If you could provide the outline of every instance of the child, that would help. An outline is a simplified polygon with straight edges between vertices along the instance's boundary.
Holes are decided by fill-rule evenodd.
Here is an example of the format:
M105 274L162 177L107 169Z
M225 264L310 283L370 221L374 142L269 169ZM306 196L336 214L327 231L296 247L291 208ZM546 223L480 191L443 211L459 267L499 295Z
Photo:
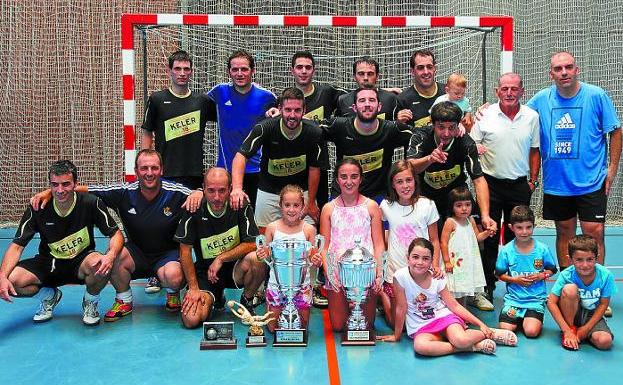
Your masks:
M282 217L267 226L265 234L267 242L289 239L310 241L313 245L316 232L315 227L302 220L302 214L305 206L303 191L299 186L287 185L280 191L279 203ZM274 332L278 318L286 300L284 295L280 292L274 272L271 268L268 284L265 293L269 311L273 312L274 320L268 324L269 331ZM303 286L293 299L301 318L302 327L304 328L308 325L312 295L309 273L307 274ZM317 250L313 250L310 254L310 262L316 266L320 266L322 261L321 257ZM270 249L267 245L256 250L258 259L264 259L270 256Z
M431 241L436 252L433 256L433 269L439 272L439 244L437 223L439 216L434 202L426 197L420 197L415 170L410 162L405 160L400 160L392 165L389 176L388 196L379 204L383 215L383 220L388 222L389 228L387 239L388 250L383 288L380 294L386 320L389 326L393 328L395 301L392 289L393 275L398 269L406 266L407 249L412 240L417 237L425 238Z
M568 255L573 265L561 271L548 297L547 306L552 316L562 331L562 347L569 350L578 350L580 342L587 340L597 348L603 350L610 349L612 345L613 335L603 317L611 297L617 290L612 273L602 265L597 263L598 249L596 240L588 235L576 235L568 242Z
M462 186L451 190L448 196L448 206L452 216L447 218L442 230L441 239L441 251L448 282L448 289L465 307L468 297L474 297L474 304L479 310L491 311L495 308L482 294L486 285L478 242L482 241L493 234L487 230L480 231L471 215L473 199L468 187Z
M393 335L378 336L377 339L393 343L400 340L405 321L408 335L413 339L415 353L430 356L439 356L459 352L472 351L493 354L496 349L496 343L513 346L518 342L516 336L511 330L491 329L457 302L447 289L445 278L434 279L431 270L434 249L430 241L423 238L415 238L408 247L407 266L400 269L394 274L394 287L396 298L396 319ZM465 322L478 326L480 330L468 329Z
M507 292L504 297L504 304L499 316L500 328L515 331L519 325L527 337L536 338L541 332L547 296L545 281L548 277L556 273L556 263L549 248L543 243L532 238L535 219L533 211L527 206L522 205L514 207L511 211L508 226L516 238L501 248L497 260L495 271L500 280L507 283Z
M466 78L462 74L452 73L448 78L445 88L446 94L440 96L436 99L431 107L442 102L449 101L460 107L464 114L464 115L459 126L461 130L462 134L470 132L474 122L472 114L472 109L469 100L465 95L467 84Z
M363 308L368 327L373 327L375 315L377 295L382 287L382 255L384 251L384 244L381 214L380 210L376 202L360 194L359 189L363 176L363 170L361 164L356 160L349 158L345 158L337 162L334 174L341 192L339 196L324 206L322 210L320 222L320 232L325 238L325 245L323 266L327 280L326 284L329 314L333 331L344 331L349 313L349 307L347 299L339 278L339 260L346 251L354 246L356 240L360 241L360 246L365 248L374 255L376 262L376 277L373 288L369 293Z

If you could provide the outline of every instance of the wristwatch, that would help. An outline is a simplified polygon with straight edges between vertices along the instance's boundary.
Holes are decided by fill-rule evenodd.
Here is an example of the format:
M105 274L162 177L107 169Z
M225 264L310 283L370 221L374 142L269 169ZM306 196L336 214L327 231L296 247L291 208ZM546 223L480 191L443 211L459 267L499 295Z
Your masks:
M539 186L539 181L537 180L530 179L529 178L528 183L532 184L535 188Z

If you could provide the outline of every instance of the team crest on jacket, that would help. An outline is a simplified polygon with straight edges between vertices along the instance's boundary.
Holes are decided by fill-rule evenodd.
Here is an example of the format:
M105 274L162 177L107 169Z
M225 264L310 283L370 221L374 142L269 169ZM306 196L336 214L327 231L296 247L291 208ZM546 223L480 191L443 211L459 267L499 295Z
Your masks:
M533 264L535 269L537 270L541 270L543 267L543 259L535 259Z
M171 211L170 207L167 206L163 208L163 214L168 217L172 215L172 211Z

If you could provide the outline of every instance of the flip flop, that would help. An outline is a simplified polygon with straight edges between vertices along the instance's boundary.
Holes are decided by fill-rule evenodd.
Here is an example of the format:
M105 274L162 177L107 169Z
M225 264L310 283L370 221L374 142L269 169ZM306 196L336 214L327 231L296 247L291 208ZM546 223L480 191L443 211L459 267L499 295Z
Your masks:
M561 346L566 350L572 351L576 351L580 349L564 344L566 343L565 342L564 332L561 332ZM577 329L576 327L571 327L571 330L575 333Z
M496 343L507 346L517 346L518 341L517 337L515 333L509 330L492 328L494 334L492 338Z
M483 339L483 340L475 344L474 345L472 349L474 352L478 352L491 355L495 353L496 351L496 342L490 339Z

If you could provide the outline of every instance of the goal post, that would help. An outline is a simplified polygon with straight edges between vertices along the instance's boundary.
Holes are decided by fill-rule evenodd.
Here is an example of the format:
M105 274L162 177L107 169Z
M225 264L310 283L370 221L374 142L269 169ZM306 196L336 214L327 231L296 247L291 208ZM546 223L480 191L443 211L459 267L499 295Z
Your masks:
M124 159L124 172L126 181L135 180L134 161L136 153L137 124L136 76L135 33L136 27L155 26L195 26L218 27L244 27L264 29L285 28L308 29L313 34L314 28L377 29L408 28L416 28L428 30L439 28L492 29L499 29L500 36L499 73L511 72L513 68L513 17L507 16L340 16L318 15L236 15L214 14L142 14L128 13L121 16L121 26L122 72ZM286 64L289 58L282 58ZM236 48L230 46L231 51Z

